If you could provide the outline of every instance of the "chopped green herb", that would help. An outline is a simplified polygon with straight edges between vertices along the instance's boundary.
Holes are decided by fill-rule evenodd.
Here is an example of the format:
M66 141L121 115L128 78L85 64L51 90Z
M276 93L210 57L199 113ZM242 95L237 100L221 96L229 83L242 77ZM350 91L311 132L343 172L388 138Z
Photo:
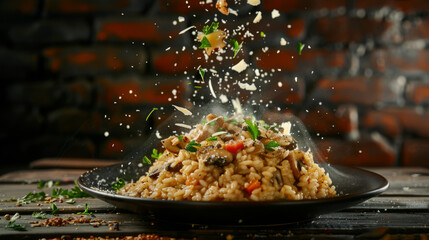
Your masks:
M18 199L18 202L22 204L27 204L32 202L41 201L45 200L46 195L45 192L41 191L42 192L36 192L38 193L31 192L26 195L22 198Z
M54 186L55 184L56 186L60 185L60 182L59 181L55 181L55 182L51 180L50 180L46 182L40 181L38 183L38 187L36 188L41 189L45 187L50 188Z
M265 149L269 151L274 151L274 149L272 148L277 147L281 145L276 141L270 141L269 143L265 145Z
M118 190L122 188L124 185L125 187L125 180L121 178L119 178L118 177L117 182L113 183L111 187L112 187L112 189L117 191Z
M208 141L213 141L217 140L217 136L212 136L214 137L211 137L205 140Z
M92 197L92 196L85 192L81 190L76 181L75 182L75 186L70 190L65 189L61 188L53 188L52 191L52 197L58 197L63 196L67 198L77 198Z
M46 213L42 212L33 212L32 215L32 217L34 217L38 219L47 219L46 217Z
M204 119L202 119L202 123L205 124L208 122Z
M157 149L153 149L151 156L152 158L159 159L162 155L162 153L158 153L158 150Z
M145 155L142 160L143 164L151 164L151 162Z
M207 38L207 37L204 36L201 41L201 45L200 45L199 49L203 49L209 47L211 47L211 43L210 42Z
M217 123L215 122L217 121L213 120L207 123L209 126L213 126Z
M210 24L212 25L208 26L208 25L203 27L203 31L204 35L208 35L208 34L212 33L218 29L219 25L219 23L218 22L214 22Z
M191 152L196 152L197 150L198 149L194 147L199 147L202 145L198 143L193 140L186 146L185 150Z
M194 86L194 88L196 88L200 89L202 87L200 86Z
M239 50L241 49L243 43L242 41L239 45L238 43L239 42L233 39L231 39L230 42L233 45L234 49L234 53L233 58L235 58Z
M204 69L200 68L198 69L203 82L205 81L204 78L206 71Z
M26 229L27 228L23 225L19 224L15 224L16 220L17 220L21 217L19 213L15 213L15 215L13 216L5 227L6 228L11 228L15 230L21 231L25 231Z
M248 126L248 131L251 135L254 141L255 140L259 137L259 135L262 133L259 130L257 125L251 121L249 120L245 120L245 121Z
M86 202L85 204L85 208L84 212L79 212L76 214L83 215L93 215L93 212L89 212L88 204Z
M179 142L182 142L184 136L183 135L180 135L176 138L178 138Z
M299 53L300 56L301 54L303 49L305 45L306 44L304 44L300 42L299 42L297 46L297 49Z
M50 205L52 210L52 214L54 214L59 211L59 210L56 205L55 203L50 203Z
M157 108L153 108L146 118L146 122L148 120L150 115L155 111L159 109Z
M265 33L261 31L260 34L261 37L265 37Z

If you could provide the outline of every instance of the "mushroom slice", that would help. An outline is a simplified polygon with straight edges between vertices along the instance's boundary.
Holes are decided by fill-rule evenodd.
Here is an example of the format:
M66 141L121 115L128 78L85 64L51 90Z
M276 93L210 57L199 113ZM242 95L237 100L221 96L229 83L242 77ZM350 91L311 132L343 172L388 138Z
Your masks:
M282 187L284 185L283 178L282 174L280 169L276 167L276 171L273 175L273 178L276 183L277 181L278 186Z
M300 150L296 150L291 152L290 153L287 157L287 159L289 162L294 176L296 180L298 180L301 174L300 173L302 167L306 166L305 161L306 163L305 154L305 153Z
M175 141L175 137L173 136L166 139L160 141L166 149L167 150L172 153L173 153L177 154L180 150L180 148L172 142Z
M210 145L211 146L201 147L197 152L197 158L198 160L203 162L206 166L210 165L214 165L220 168L221 168L227 165L233 161L233 154L228 151L224 149L220 146L216 146Z
M202 129L195 138L194 140L197 142L199 142L203 141L208 138L212 136L212 134L219 130L223 125L224 123L224 119L221 117L212 117L216 115L211 114L205 118L209 121L204 125Z

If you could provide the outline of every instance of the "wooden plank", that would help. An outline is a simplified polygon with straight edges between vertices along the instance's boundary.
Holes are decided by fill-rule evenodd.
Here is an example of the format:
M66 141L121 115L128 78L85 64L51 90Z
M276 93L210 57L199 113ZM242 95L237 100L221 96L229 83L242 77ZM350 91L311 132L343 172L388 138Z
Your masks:
M412 211L410 210L417 211L429 211L429 197L409 196L394 196L396 197L388 196L383 196L379 197L372 198L362 203L357 205L350 208L350 210L363 210L361 211L377 210L383 212L388 211L401 211L405 210Z
M23 170L5 174L0 177L0 183L32 183L42 181L49 181L49 180L65 182L65 183L69 182L73 182L83 173L87 171L86 169L39 169L35 170Z
M109 160L93 159L71 158L42 158L44 159L39 159L30 163L30 168L63 168L72 169L70 168L77 169L91 169L97 167L101 167L108 166L119 163L122 161Z
M358 236L364 236L381 237L390 234L428 234L429 230L428 225L429 213L408 214L394 213L360 213L362 214L340 212L331 214L324 215L310 222L294 224L267 226L223 226L174 223L175 222L155 222L133 214L98 214L94 217L107 221L119 221L119 231L110 231L107 226L100 226L96 228L89 224L84 224L68 225L61 227L39 227L31 228L28 222L38 220L28 215L24 215L15 223L27 226L27 231L23 232L19 232L8 229L0 229L0 239L7 239L13 237L16 239L22 239L26 237L40 237L68 235L75 236L115 236L136 235L140 233L148 233L171 237L191 239L195 237L203 239L223 239L228 235L234 236L235 239L251 238L256 239L269 239L287 237L294 237L303 239L309 236L322 236L330 238L350 238ZM62 214L61 218L76 217L75 215L66 214ZM176 218L179 222L181 218Z

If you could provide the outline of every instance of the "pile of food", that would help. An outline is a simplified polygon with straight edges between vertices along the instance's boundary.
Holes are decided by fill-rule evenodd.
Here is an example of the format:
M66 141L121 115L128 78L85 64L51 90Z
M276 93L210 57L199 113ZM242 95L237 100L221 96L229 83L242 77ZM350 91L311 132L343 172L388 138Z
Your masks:
M146 175L141 177L137 182L127 184L118 190L119 194L130 196L157 199L205 201L261 201L282 199L299 200L331 197L337 195L328 174L314 162L311 153L297 149L297 141L289 134L290 124L285 123L281 125L268 125L261 121L256 121L242 115L237 115L231 118L227 118L209 114L203 124L199 124L186 135L172 136L161 141L166 151L153 164Z

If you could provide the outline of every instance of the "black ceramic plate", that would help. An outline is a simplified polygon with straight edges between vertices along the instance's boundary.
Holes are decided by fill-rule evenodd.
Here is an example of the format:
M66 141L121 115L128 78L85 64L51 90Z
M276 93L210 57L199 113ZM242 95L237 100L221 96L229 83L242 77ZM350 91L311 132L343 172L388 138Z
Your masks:
M144 198L121 196L112 192L111 185L119 178L135 181L148 170L149 166L142 164L141 159L129 162L92 170L85 173L78 179L78 183L83 190L96 197L123 209L129 210L157 220L187 223L224 225L229 224L278 224L309 220L320 215L341 210L355 205L379 194L386 190L389 184L385 178L375 173L357 168L341 166L331 166L324 164L318 164L329 173L339 195L333 198L297 201L283 200L256 202L205 202L158 200Z

